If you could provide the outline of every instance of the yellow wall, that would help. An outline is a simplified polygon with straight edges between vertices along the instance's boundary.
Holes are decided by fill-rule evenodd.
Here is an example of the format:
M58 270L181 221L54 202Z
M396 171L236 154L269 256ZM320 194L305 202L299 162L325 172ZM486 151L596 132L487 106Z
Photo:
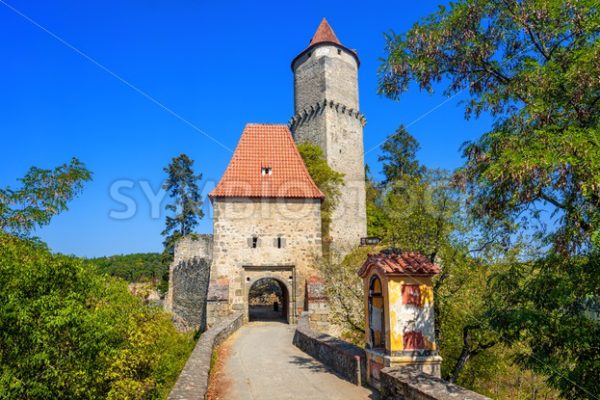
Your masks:
M388 304L389 313L388 322L390 326L389 335L389 350L393 352L403 351L403 339L404 323L399 314L403 307L402 300L402 286L405 284L419 284L421 293L421 306L433 306L433 291L431 278L425 277L393 277L388 277L388 288L389 298ZM435 350L435 343L431 342L425 337L425 344L430 350Z

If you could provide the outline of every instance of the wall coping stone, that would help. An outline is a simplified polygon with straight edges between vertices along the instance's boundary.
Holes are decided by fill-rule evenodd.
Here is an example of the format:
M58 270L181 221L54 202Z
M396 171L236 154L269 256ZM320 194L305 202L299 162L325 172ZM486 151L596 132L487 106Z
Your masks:
M308 312L303 312L301 316L298 320L296 329L293 340L293 344L300 349L330 367L342 377L347 380L358 385L366 384L366 357L364 349L345 341L327 334L315 331L310 328Z
M198 340L195 347L187 361L168 397L169 400L204 400L207 392L213 351L219 345L233 333L243 325L243 313L239 312L223 320L203 333Z
M433 376L425 373L413 366L407 366L405 367L389 367L381 369L381 400L490 400L489 398Z

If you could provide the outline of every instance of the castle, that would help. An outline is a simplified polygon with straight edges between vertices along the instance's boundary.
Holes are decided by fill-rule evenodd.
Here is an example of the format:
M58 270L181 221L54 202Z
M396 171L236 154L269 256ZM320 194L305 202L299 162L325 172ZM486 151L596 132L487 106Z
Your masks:
M283 293L283 316L292 324L301 312L317 307L322 297L311 285L319 280L315 262L322 256L321 207L324 196L311 178L296 147L297 143L309 142L318 145L323 151L329 165L335 170L344 174L344 185L330 225L331 247L342 254L359 245L361 238L366 236L366 220L363 129L365 118L359 110L358 91L358 76L359 60L356 52L342 45L324 18L307 47L294 58L291 65L294 77L294 114L288 125L264 124L247 124L225 173L215 189L209 195L213 208L213 235L201 235L196 239L186 238L178 243L170 273L169 291L165 305L184 325L203 328L236 310L248 311L248 293L253 284L264 277L278 281Z

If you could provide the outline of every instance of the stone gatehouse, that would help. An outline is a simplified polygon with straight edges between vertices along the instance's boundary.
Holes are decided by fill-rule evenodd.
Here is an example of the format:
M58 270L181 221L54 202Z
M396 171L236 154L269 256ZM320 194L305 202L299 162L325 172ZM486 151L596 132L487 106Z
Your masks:
M213 237L194 240L185 239L178 244L171 273L179 276L171 277L166 307L179 317L196 313L204 318L209 325L237 310L243 310L248 319L248 297L251 286L259 279L272 278L280 285L284 293L287 322L294 323L301 312L310 309L311 298L307 293L307 288L318 274L315 266L322 253L321 222L321 206L324 196L312 180L296 148L296 143L311 142L321 147L330 166L344 175L344 184L331 224L331 248L342 254L359 245L361 237L366 236L366 221L363 128L366 120L359 110L358 91L358 74L359 60L356 52L343 46L324 18L309 44L292 62L294 78L294 114L288 125L274 124L248 124L244 129L232 158L221 180L209 196L213 209ZM172 283L183 282L189 276L200 282L209 282L204 304L197 304L198 296L173 293L183 287L189 290L190 284L174 287ZM184 264L190 258L203 258L211 266L200 271L189 271L189 265L201 265L197 262ZM320 299L316 308L322 309L324 302Z

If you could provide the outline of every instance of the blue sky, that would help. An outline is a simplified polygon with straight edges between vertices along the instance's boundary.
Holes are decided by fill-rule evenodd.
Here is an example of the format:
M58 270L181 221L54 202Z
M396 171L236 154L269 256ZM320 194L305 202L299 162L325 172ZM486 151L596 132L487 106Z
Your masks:
M481 135L491 126L489 118L466 121L458 101L466 98L464 93L445 103L440 90L431 96L413 87L397 103L377 95L377 72L384 49L383 33L391 29L399 33L438 8L435 1L374 3L362 2L227 2L144 0L91 2L0 0L0 54L4 55L0 68L0 132L4 151L0 163L0 186L12 185L32 166L51 168L78 156L94 174L94 179L64 213L36 233L56 251L83 256L93 256L161 250L164 215L153 216L141 185L157 190L165 177L162 169L175 156L183 152L196 161L196 169L204 174L205 193L212 189L226 167L231 154L224 147L233 149L246 122L286 123L293 112L291 59L305 48L322 18L326 17L344 45L357 50L361 61L359 80L361 108L368 121L365 130L365 160L376 175L380 174L379 145L400 123L411 124L409 130L423 146L417 157L429 167L453 169L461 165L460 145ZM128 218L111 218L111 212L122 210L122 204L111 198L110 189L120 180L133 181L133 187L120 190L135 199L136 213ZM207 202L207 215L198 228L199 233L213 231Z

